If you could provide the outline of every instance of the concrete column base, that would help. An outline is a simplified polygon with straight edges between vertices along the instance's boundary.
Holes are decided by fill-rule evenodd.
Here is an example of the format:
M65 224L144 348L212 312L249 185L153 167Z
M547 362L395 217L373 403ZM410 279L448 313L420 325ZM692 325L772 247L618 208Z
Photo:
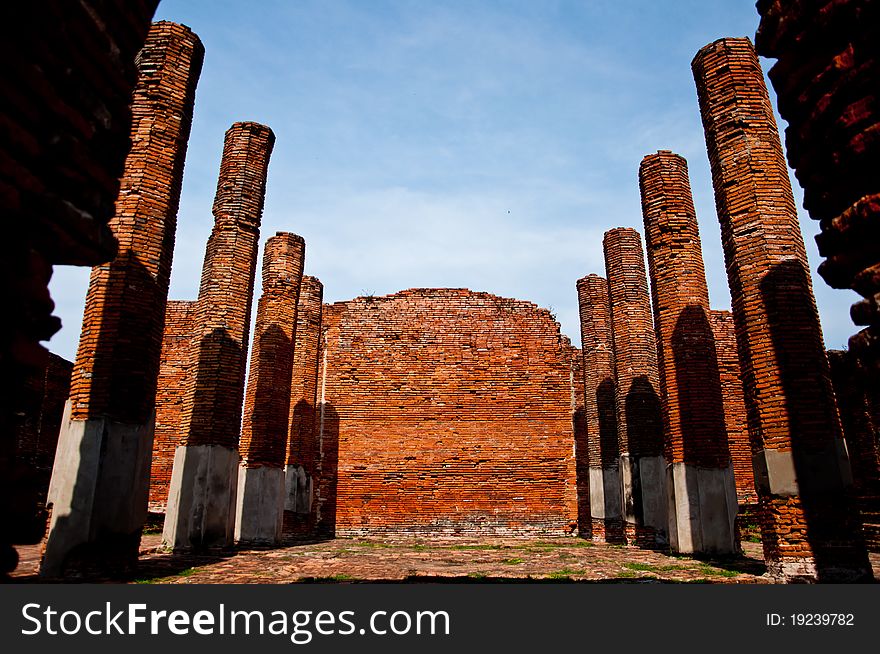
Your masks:
M589 471L591 513L594 534L592 539L598 542L606 542L619 543L623 542L623 533L621 511L620 475L618 467L594 467L590 466Z
M175 452L163 533L163 545L176 550L186 550L231 547L233 543L235 516L235 507L239 461L237 450L219 445L202 445L198 446L179 446Z
M667 476L669 505L669 528L670 546L673 552L685 554L727 555L736 553L738 545L735 528L735 520L738 509L732 464L723 469L713 468L703 468L684 463L673 463L667 467Z
M621 501L627 539L630 544L645 547L666 546L668 542L668 502L666 488L666 466L664 456L641 457L625 453L619 459Z
M288 465L285 470L285 477L286 495L284 505L284 510L302 514L307 514L311 512L314 498L312 477L308 474L302 466L294 465Z
M282 526L284 505L286 494L284 469L267 466L249 467L240 466L238 473L238 483L234 533L235 541L241 544L274 545L280 541Z
M110 572L120 572L136 563L142 528L146 519L154 427L154 416L145 424L124 424L101 418L85 420L70 420L71 405L69 400L65 405L47 501L52 508L47 542L40 569L41 576L55 577L63 574L70 558L74 565Z

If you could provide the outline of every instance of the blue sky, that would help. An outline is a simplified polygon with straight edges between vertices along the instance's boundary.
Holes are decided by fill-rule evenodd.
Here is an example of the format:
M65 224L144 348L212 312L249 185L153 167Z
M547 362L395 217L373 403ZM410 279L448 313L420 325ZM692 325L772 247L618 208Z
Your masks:
M643 229L636 172L644 154L670 148L688 159L713 308L730 308L707 156L689 62L700 47L722 36L753 36L759 20L752 0L566 0L552 1L304 0L272 1L162 0L155 18L188 24L201 38L206 48L184 178L170 295L175 300L196 298L225 130L233 121L252 120L270 125L278 138L270 165L261 241L278 231L293 231L306 239L306 272L323 280L326 302L344 300L367 293L382 295L413 287L463 287L531 301L554 310L564 333L580 344L575 280L592 271L603 275L602 234L616 225ZM71 360L75 355L89 270L85 269L57 267L51 290L64 326L48 347ZM855 330L847 314L855 294L831 289L813 275L827 346L840 348ZM817 225L802 212L801 220L813 271L820 262L813 239Z

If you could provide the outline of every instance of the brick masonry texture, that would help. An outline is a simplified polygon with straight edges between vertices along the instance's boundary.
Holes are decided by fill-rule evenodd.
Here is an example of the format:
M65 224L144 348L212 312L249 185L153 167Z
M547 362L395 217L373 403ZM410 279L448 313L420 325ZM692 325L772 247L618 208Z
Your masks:
M757 4L761 19L755 42L760 55L779 59L768 73L777 94L780 115L790 124L786 131L787 158L804 190L804 205L813 218L820 221L821 232L816 238L823 261L818 271L831 287L853 289L865 298L852 307L851 315L855 323L867 327L850 339L850 348L860 354L877 381L880 377L880 189L876 172L880 167L880 109L877 90L880 83L880 10L871 0L827 0L820 2L762 0Z
M756 504L757 494L755 489L751 451L741 373L732 314L728 311L712 310L710 314L710 323L713 331L717 356L728 444L731 458L733 462L738 502L740 506Z
M852 352L832 350L828 352L834 389L840 412L843 429L851 462L855 489L867 546L874 551L880 551L880 442L880 427L872 409L869 388L873 382Z
M717 41L699 50L692 63L711 168L731 296L751 439L763 473L755 480L759 495L761 527L765 557L771 574L788 579L848 580L866 578L870 570L858 519L842 469L849 465L840 455L841 431L808 270L805 252L778 133L757 56L748 38L730 38Z
M243 422L239 450L243 464L249 467L264 466L282 468L286 462L291 392L291 384L297 309L305 255L305 243L302 237L294 234L279 232L267 241L264 252L262 278L262 296L259 301L255 326L255 336L245 397Z
M139 77L132 104L132 149L126 161L116 212L109 224L120 244L115 260L92 269L71 388L71 419L78 420L106 416L125 423L142 424L148 420L153 407L162 338L165 305L167 299L179 199L197 83L204 53L200 40L187 28L167 21L153 24L138 60Z
M529 303L461 289L414 289L383 297L364 297L325 308L319 419L324 467L338 460L335 478L335 533L392 533L567 534L576 530L577 506L571 404L571 349L549 312ZM320 511L330 505L326 490ZM334 472L322 469L322 476L332 477Z
M48 289L53 264L94 265L113 259L117 244L108 226L119 191L119 180L130 145L131 112L129 105L137 74L134 57L143 45L158 0L104 2L51 0L16 5L0 45L0 124L0 207L5 227L0 259L0 296L5 316L0 331L0 513L5 517L0 543L0 576L16 564L10 542L38 542L45 530L45 514L34 520L41 483L31 468L15 463L16 431L24 399L22 380L47 366L48 352L38 341L49 339L60 327Z
M592 538L592 524L590 500L589 455L589 448L585 406L585 387L583 351L573 346L571 353L571 367L572 421L575 449L575 463L577 498L578 534L584 538Z
M226 133L220 171L213 209L215 224L208 242L193 325L192 364L182 410L182 445L220 445L235 449L239 441L250 316L268 164L274 142L274 135L268 127L255 123L234 123Z
M709 316L709 300L698 227L688 176L687 164L684 158L669 151L660 151L643 159L638 170L656 330L665 438L664 452L667 463L686 463L705 468L727 468L730 462L721 386L715 343Z
M302 279L298 305L293 364L292 368L288 450L286 465L302 465L308 474L314 475L319 453L316 437L315 408L317 400L319 355L322 319L323 285L316 277L305 275Z
M190 348L193 331L193 320L196 304L192 301L169 301L166 307L164 333L162 345L155 409L156 417L152 457L149 500L150 510L164 512L166 507L175 451L181 443L181 425L183 401L188 382L188 375L191 365Z
M619 448L618 443L613 341L611 331L611 312L607 279L594 274L577 280L583 363L585 428L587 436L587 467L617 470L619 466ZM620 542L622 538L622 524L619 519L611 520L593 516L592 521L592 535L596 541Z
M49 353L47 367L32 372L24 381L26 401L23 405L23 421L19 426L16 442L16 457L20 465L30 468L34 473L34 481L41 505L45 504L65 402L69 396L70 382L73 364L54 353Z

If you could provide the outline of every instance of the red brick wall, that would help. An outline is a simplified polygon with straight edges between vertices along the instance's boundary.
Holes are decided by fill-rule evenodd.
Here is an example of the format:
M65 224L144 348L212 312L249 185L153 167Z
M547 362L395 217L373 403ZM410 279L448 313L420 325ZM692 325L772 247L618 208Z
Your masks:
M154 403L180 192L197 82L205 50L200 41L187 27L163 21L153 25L138 59L139 78L132 103L132 148L127 158L115 214L109 224L120 245L115 260L92 269L71 390L71 419L78 420L111 415L117 421L138 424L146 423Z
M213 209L215 224L207 245L193 325L192 366L182 412L183 445L220 445L232 448L237 447L240 435L249 328L259 237L269 159L274 145L274 135L268 127L255 123L235 123L227 130Z
M187 376L191 365L190 348L193 331L193 320L195 312L195 301L169 301L167 305L156 400L156 420L152 459L149 500L150 510L164 512L167 501L175 451L181 443L181 426L183 401L188 381Z
M699 51L692 64L706 138L730 288L751 438L757 451L767 451L768 468L776 460L798 467L795 493L778 467L778 485L773 492L773 477L756 477L765 557L771 573L788 578L803 576L811 579L840 580L860 577L870 571L856 509L848 497L837 454L842 435L795 206L779 137L758 59L748 38L718 40Z
M286 462L295 330L297 322L297 307L304 263L305 243L301 236L289 233L279 232L267 241L264 252L262 278L262 295L258 304L255 333L244 405L244 413L239 451L243 464L249 467L266 466L282 468Z
M741 506L757 503L757 494L755 490L751 447L749 438L745 402L743 392L741 371L737 349L733 316L729 311L714 310L709 314L714 336L720 377L728 444L733 463L738 502Z
M709 317L709 298L702 256L699 230L689 183L687 164L684 158L669 151L661 151L644 157L638 170L656 330L665 435L664 450L667 463L685 463L705 468L727 468L730 462L716 349Z
M548 312L531 304L461 289L415 289L384 297L358 298L324 312L325 344L321 374L326 377L319 417L325 466L328 450L338 450L335 517L336 533L431 532L566 534L575 529L577 516L571 401L571 348Z
M804 205L813 219L820 220L821 234L816 238L823 261L818 271L832 288L851 288L865 298L852 307L851 315L855 323L867 327L850 339L850 349L858 353L878 382L880 375L880 190L876 172L880 167L877 90L880 79L880 9L876 3L863 0L832 0L816 3L763 0L757 4L761 19L755 41L760 55L779 59L768 73L777 93L779 113L791 125L786 131L787 158L804 190Z

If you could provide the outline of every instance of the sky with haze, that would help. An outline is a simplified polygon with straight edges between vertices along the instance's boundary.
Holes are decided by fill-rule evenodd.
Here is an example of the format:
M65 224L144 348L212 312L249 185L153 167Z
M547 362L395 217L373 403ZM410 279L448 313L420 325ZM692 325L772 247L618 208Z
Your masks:
M637 175L642 156L664 148L682 154L688 161L713 308L729 308L729 296L704 139L690 63L699 48L723 36L753 36L759 20L752 0L287 0L162 0L154 18L188 24L206 45L205 63L198 87L180 206L170 299L196 299L204 250L213 222L211 211L225 130L235 121L248 120L270 125L277 139L270 164L260 246L277 231L292 231L306 238L306 273L322 279L327 303L367 294L383 295L414 287L462 287L530 301L552 310L574 345L580 341L575 281L588 273L604 274L602 234L617 225L643 229ZM89 272L85 268L57 267L51 290L64 326L48 347L69 360L74 359ZM830 289L814 272L814 285L828 347L841 348L855 331L847 312L856 294ZM800 211L812 272L820 261L813 238L818 226ZM798 207L803 195L795 183Z

